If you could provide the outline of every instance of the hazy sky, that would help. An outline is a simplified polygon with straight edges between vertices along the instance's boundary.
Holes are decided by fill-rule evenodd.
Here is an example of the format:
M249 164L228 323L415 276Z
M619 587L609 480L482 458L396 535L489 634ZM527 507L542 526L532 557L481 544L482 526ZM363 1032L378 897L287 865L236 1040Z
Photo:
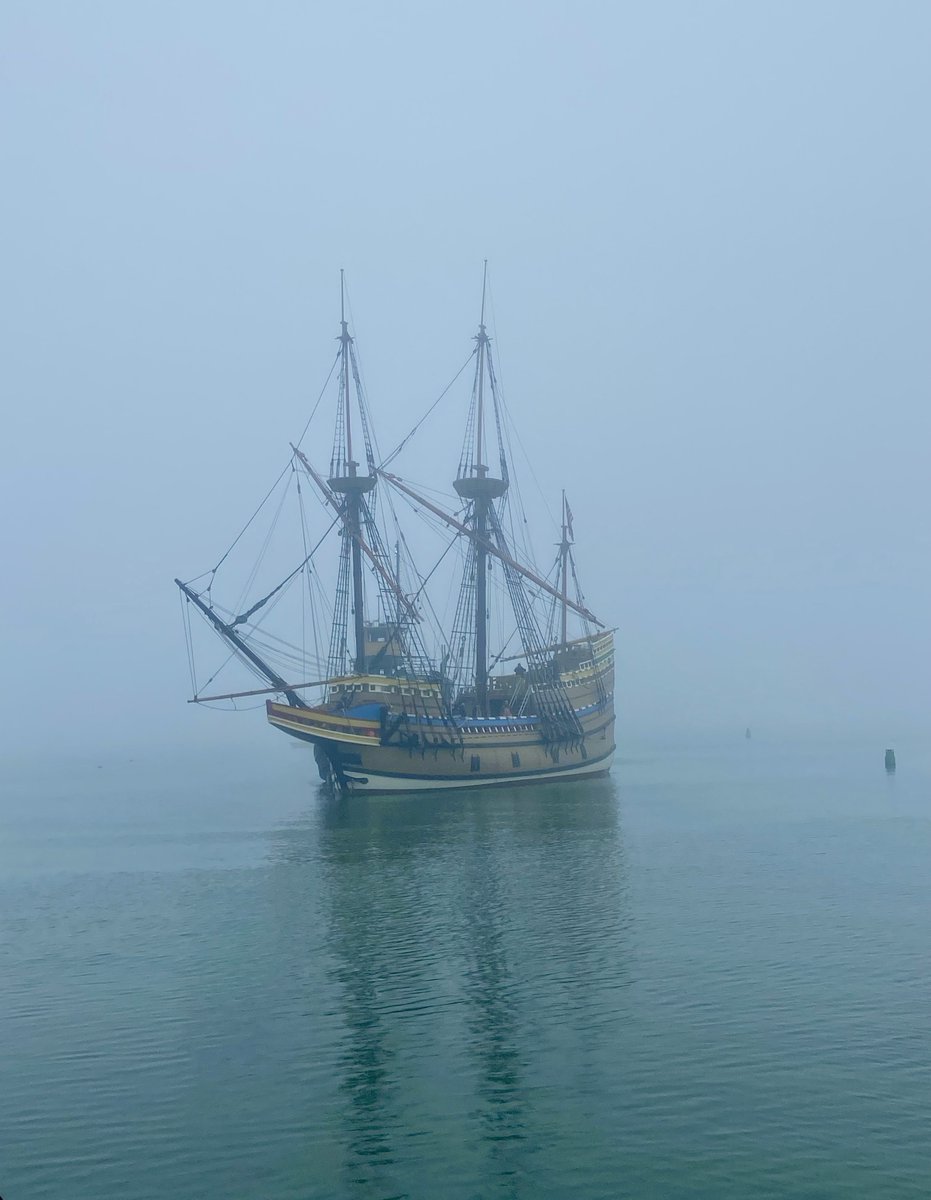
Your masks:
M276 474L330 367L337 328L338 268L347 268L359 343L383 444L412 424L466 356L475 327L482 258L491 260L496 342L509 406L545 487L570 491L588 600L619 629L619 734L711 729L864 734L883 746L926 729L931 707L931 536L928 525L931 363L931 5L920 3L215 3L6 3L0 14L2 287L4 662L0 747L88 747L274 735L259 714L224 716L187 707L187 670L174 579L208 567ZM428 428L421 454L455 469L462 409Z

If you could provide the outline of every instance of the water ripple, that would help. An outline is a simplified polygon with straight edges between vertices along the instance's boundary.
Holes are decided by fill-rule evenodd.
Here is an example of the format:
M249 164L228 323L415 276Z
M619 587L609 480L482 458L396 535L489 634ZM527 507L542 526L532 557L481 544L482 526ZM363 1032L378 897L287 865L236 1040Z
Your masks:
M866 1196L896 1200L928 1194L931 1036L928 1024L931 830L923 785L868 792L841 763L817 773L772 762L754 776L745 763L705 756L699 764L642 761L614 781L464 796L333 801L309 789L292 761L270 760L231 786L231 820L204 780L164 775L164 806L113 831L107 824L133 780L111 781L96 813L92 788L84 789L85 821L42 831L42 794L15 811L0 850L0 1190L4 1195L91 1200L183 1196L371 1200L391 1197L534 1198ZM48 799L49 812L61 813L62 782Z

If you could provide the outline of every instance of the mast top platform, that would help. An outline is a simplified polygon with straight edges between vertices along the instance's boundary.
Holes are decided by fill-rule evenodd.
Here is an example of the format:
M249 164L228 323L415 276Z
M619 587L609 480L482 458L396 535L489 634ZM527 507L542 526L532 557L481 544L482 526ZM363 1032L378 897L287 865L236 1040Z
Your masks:
M465 499L485 499L489 500L497 498L504 494L508 489L508 481L486 475L463 477L455 480L453 485L457 493Z
M328 479L328 485L333 492L342 493L366 493L372 490L376 484L376 477L372 475L361 475L351 474L347 476L339 476Z

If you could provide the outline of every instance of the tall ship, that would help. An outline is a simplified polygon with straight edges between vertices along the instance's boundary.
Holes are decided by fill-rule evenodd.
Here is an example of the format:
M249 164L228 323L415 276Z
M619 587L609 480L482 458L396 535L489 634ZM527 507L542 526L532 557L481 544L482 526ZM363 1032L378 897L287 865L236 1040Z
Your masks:
M614 636L587 606L576 575L574 519L563 491L546 567L538 567L512 458L516 432L503 399L486 322L487 267L478 326L468 357L452 381L388 455L379 451L354 335L350 333L342 273L340 331L329 377L276 483L214 567L194 579L179 580L194 703L238 707L264 704L271 726L311 746L322 780L343 793L457 789L589 778L608 772L614 750ZM450 445L446 490L410 479L405 463L419 473L436 463L437 410L462 379L464 430L457 465ZM222 661L205 681L194 617L200 617L224 645ZM327 470L313 460L322 440L310 427L328 394L335 425ZM262 686L218 692L218 676L234 662L247 668ZM427 432L434 437L427 455L416 447ZM298 518L283 520L289 499Z

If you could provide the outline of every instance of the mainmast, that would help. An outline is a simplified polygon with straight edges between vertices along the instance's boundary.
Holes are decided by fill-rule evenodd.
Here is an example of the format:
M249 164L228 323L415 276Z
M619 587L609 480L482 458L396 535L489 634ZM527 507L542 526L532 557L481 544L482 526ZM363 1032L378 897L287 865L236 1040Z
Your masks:
M346 521L344 534L350 541L355 650L353 668L356 674L364 673L366 667L364 617L364 595L362 570L361 521L362 496L374 488L376 480L373 475L358 475L358 463L353 459L350 384L354 371L352 356L352 340L345 317L344 271L340 270L341 310L341 357L339 406L344 414L344 443L341 454L334 454L333 474L328 481L330 489L345 496ZM361 406L361 397L357 396L357 401Z
M487 587L487 570L488 552L486 543L489 526L488 518L493 501L506 492L508 485L506 480L489 476L489 466L483 463L484 415L484 383L486 371L491 369L488 362L490 341L484 324L487 272L487 259L484 264L481 315L478 333L475 338L477 345L476 371L473 393L475 404L474 460L469 464L467 451L463 456L454 486L459 495L472 501L471 525L475 535L475 607L474 611L475 647L474 673L477 716L488 716Z

